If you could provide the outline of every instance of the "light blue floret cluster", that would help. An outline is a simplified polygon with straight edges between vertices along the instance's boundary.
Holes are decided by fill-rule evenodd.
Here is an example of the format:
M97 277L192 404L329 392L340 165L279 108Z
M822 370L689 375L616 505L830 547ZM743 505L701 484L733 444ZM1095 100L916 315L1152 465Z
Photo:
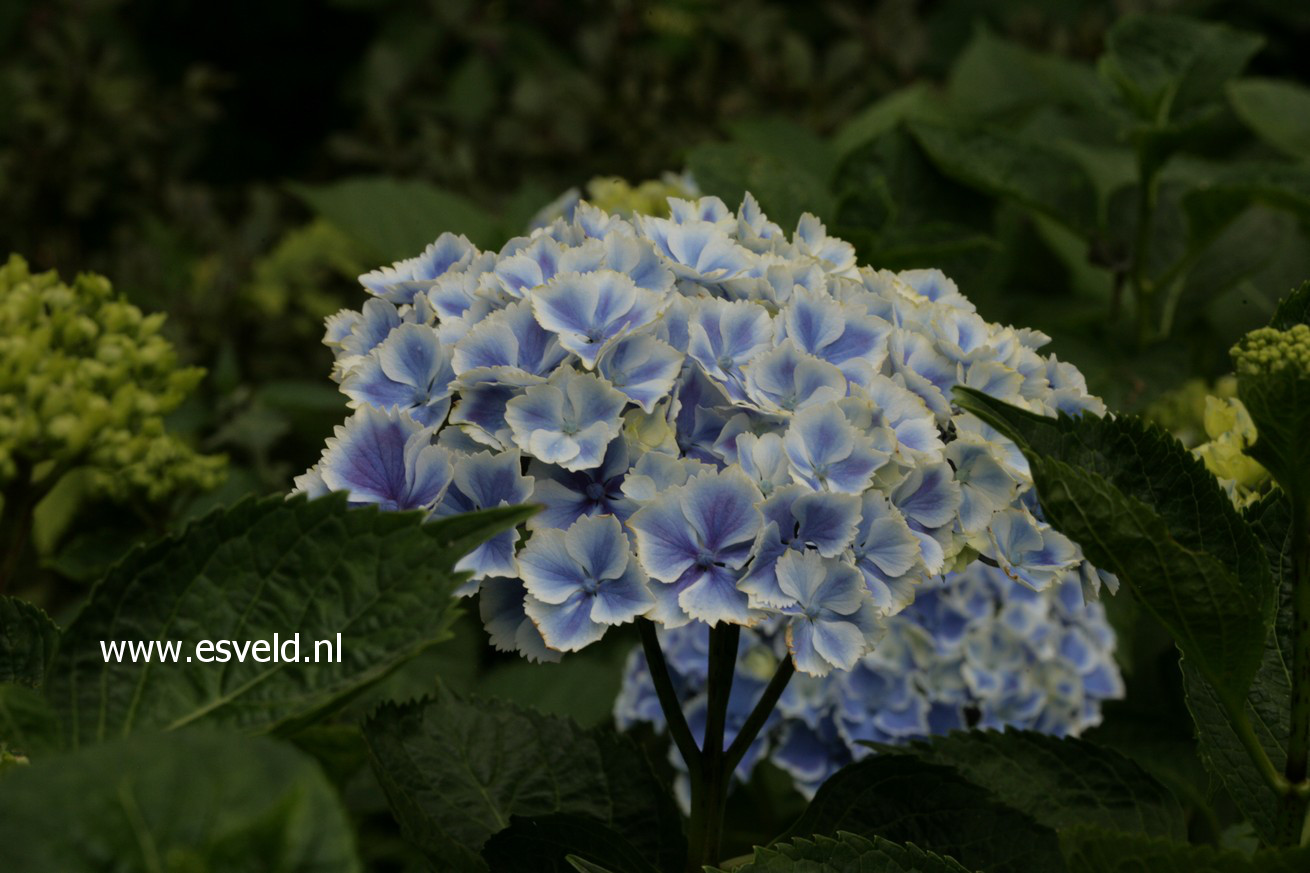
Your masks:
M806 214L791 234L769 221L749 194L735 213L716 197L670 201L670 217L621 218L580 202L570 214L490 252L479 251L463 237L446 233L418 256L360 277L371 297L361 308L330 317L325 341L336 355L334 375L354 411L296 487L308 494L347 490L355 503L428 511L438 516L528 501L545 506L527 528L498 535L461 561L495 646L550 660L599 640L608 628L645 616L667 630L726 622L769 630L805 675L855 668L917 592L980 554L1034 592L1101 582L1075 545L1040 520L1025 461L1012 444L951 404L951 387L962 383L1038 412L1104 410L1073 367L1038 353L1047 336L985 322L951 281L934 269L895 273L857 266L854 249Z
M772 716L734 773L743 782L765 757L786 772L807 798L837 769L874 752L866 743L896 744L974 726L997 729L1010 726L1057 735L1074 735L1100 721L1101 701L1122 696L1122 680L1113 658L1114 636L1100 603L1085 603L1077 574L1067 574L1041 592L1015 582L999 569L978 563L923 584L911 606L884 621L885 633L875 649L849 671L834 671L822 678L798 675L789 685ZM786 650L776 619L741 633L736 673L729 700L725 741L732 741ZM704 627L690 626L661 633L661 642L677 692L692 731L699 738L705 727L707 633ZM662 730L665 724L644 657L639 650L631 655L614 715L622 729L647 721ZM679 767L681 758L670 749L670 760Z

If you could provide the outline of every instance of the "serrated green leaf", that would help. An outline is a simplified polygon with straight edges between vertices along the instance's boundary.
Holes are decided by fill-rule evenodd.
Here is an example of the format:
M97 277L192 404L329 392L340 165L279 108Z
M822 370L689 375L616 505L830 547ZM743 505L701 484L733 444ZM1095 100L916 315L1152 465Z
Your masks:
M680 814L638 746L609 727L585 730L569 719L553 717L496 700L465 700L442 690L435 700L382 707L364 726L375 770L406 837L444 869L455 871L487 871L480 854L490 837L508 827L513 816L530 818L560 813L597 819L613 829L662 869L677 868L685 854Z
M1272 623L1276 597L1264 551L1211 474L1178 441L1160 429L1132 417L1098 418L1093 416L1048 418L1030 413L968 389L957 389L957 402L1016 442L1028 460L1041 504L1049 523L1080 544L1091 562L1117 575L1174 637L1181 651L1235 707L1244 697L1261 660L1266 632Z
M344 494L315 500L271 498L244 501L193 523L184 532L129 554L93 591L87 604L66 630L48 676L48 694L64 722L66 738L75 745L147 729L172 729L198 722L219 723L252 733L293 728L367 687L444 636L456 608L451 595L463 577L451 570L463 551L453 550L446 543L471 544L469 524L480 524L479 541L531 515L531 508L496 510L489 515L421 524L419 514L347 508ZM313 656L315 642L342 635L340 663L238 662L187 662L199 640L271 641L276 633L282 642L300 633L300 658ZM157 641L179 642L180 663L105 662L101 641Z
M1070 873L1203 873L1301 873L1310 868L1310 849L1257 851L1252 857L1235 851L1169 841L1164 839L1110 832L1085 827L1062 835L1062 843Z
M168 870L277 871L281 873L352 873L361 869L354 851L352 830L337 797L313 762L289 746L264 738L247 738L199 730L170 734L145 734L37 761L0 777L0 837L6 873L78 873L108 870Z
M1071 737L1061 738L1029 731L1008 730L1004 731L961 731L889 750L893 754L909 754L932 764L950 767L973 784L986 789L1007 805L1030 815L1036 822L1058 831L1079 824L1185 840L1186 826L1178 799L1131 760L1110 749Z
M0 684L12 683L34 688L42 684L50 661L58 644L59 629L44 611L32 604L12 597L0 596Z
M943 173L965 184L997 197L1008 199L1047 216L1083 235L1091 234L1097 222L1098 196L1094 182L1081 163L1062 151L1042 142L1032 141L1000 128L973 128L926 121L911 121L908 128L931 159Z
M511 818L509 827L492 836L483 847L482 857L490 870L496 873L571 873L579 868L578 861L589 863L595 871L611 869L623 873L660 873L641 851L599 819L577 815L555 814L529 818L515 816Z
M1281 300L1274 315L1271 320L1269 326L1279 330L1286 330L1297 324L1310 323L1310 281L1306 281L1296 290Z
M939 856L911 844L901 845L879 837L868 839L853 833L841 833L835 838L821 836L756 848L753 859L749 863L733 869L733 873L861 873L967 873L967 869L952 858Z
M1285 768L1290 730L1292 645L1291 638L1293 614L1291 600L1290 509L1282 492L1275 492L1247 508L1243 515L1268 557L1279 596L1273 632L1266 637L1261 663L1246 695L1243 707L1257 738L1278 773ZM1251 761L1250 756L1233 730L1214 691L1185 659L1183 665L1187 702L1197 728L1198 750L1208 771L1222 783L1235 804L1265 842L1274 843L1279 836L1277 800Z
M993 118L1039 107L1068 106L1078 109L1102 111L1110 96L1093 69L1055 54L1038 52L998 36L985 27L979 27L952 67L946 90L947 97L954 112L972 116Z
M1244 78L1227 83L1227 92L1230 103L1239 117L1264 141L1293 157L1310 159L1310 89L1290 81L1260 78Z
M1221 100L1223 85L1238 74L1264 42L1262 37L1217 24L1206 23L1176 15L1131 15L1121 18L1107 34L1107 50L1100 62L1100 72L1140 117L1158 127L1204 105Z
M370 250L374 257L388 262L416 256L443 232L463 234L480 247L494 247L500 244L504 235L493 216L469 200L425 182L415 180L405 181L381 177L349 179L325 185L289 184L288 188L320 216Z
M782 839L849 832L868 838L876 836L898 843L913 843L938 854L950 856L969 868L996 873L1026 873L1037 870L1057 872L1063 869L1055 833L1025 813L1004 804L997 796L965 779L952 768L928 763L912 756L876 754L838 771L822 785L808 809Z

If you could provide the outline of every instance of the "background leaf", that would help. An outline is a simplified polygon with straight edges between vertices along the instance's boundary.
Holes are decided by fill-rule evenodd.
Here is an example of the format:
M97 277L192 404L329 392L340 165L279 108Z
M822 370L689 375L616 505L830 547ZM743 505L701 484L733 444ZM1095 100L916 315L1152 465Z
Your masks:
M965 873L966 869L950 857L942 857L923 850L912 844L902 845L877 837L870 840L852 833L843 833L834 838L819 836L812 840L802 839L756 848L752 861L733 869L734 873L789 873L793 871L808 873Z
M1228 98L1238 116L1266 142L1294 158L1310 158L1310 89L1290 81L1261 78L1243 78L1229 83L1227 87Z
M471 201L426 182L411 180L405 181L379 177L349 179L325 185L290 184L289 189L319 215L366 247L376 259L389 262L416 256L443 232L463 234L480 247L496 248L505 237L495 217Z
M58 644L59 632L53 621L39 608L25 601L0 595L0 684L13 683L35 688L42 684L49 663Z
M171 729L201 721L226 724L252 733L291 728L340 703L445 636L455 605L451 595L459 581L452 566L465 553L446 544L455 540L462 547L518 523L532 513L527 507L492 510L477 517L421 524L419 514L347 508L344 494L315 500L272 498L245 501L194 523L181 534L131 553L94 589L84 610L69 624L50 672L48 693L65 724L67 738L74 745L153 728ZM342 636L342 663L237 663L159 663L105 662L100 641L180 641L182 658L190 657L198 640L270 641L277 632L282 641L299 632L301 659L312 656L315 642Z
M931 764L909 755L874 755L838 771L822 785L809 807L783 839L850 832L869 838L877 836L899 843L911 842L935 853L952 857L968 868L993 873L1044 871L1054 873L1063 869L1056 834L1023 812L1010 807L984 788L974 785L950 767Z
M1130 15L1119 20L1107 35L1107 50L1101 61L1101 72L1119 91L1127 103L1146 121L1159 125L1221 97L1224 83L1238 74L1264 42L1261 37L1222 25L1201 22L1181 16L1151 15Z
M554 814L530 818L512 817L509 827L492 836L482 849L482 856L490 870L496 873L571 873L578 869L577 861L581 860L623 873L659 873L643 853L599 819L576 815Z
M1262 747L1279 773L1285 769L1290 731L1290 708L1292 677L1292 579L1289 535L1292 517L1284 494L1277 491L1249 507L1243 514L1267 554L1280 596L1273 632L1267 636L1260 666L1245 698L1244 709ZM1182 663L1188 706L1196 725L1199 751L1208 771L1225 786L1230 797L1261 838L1271 844L1278 838L1278 805L1228 721L1214 691L1187 659Z
M480 854L488 839L510 826L512 816L529 818L559 813L592 818L608 825L662 869L674 869L683 863L685 850L679 813L639 747L610 728L582 729L573 720L543 714L496 700L462 699L442 690L434 700L382 707L364 727L375 770L405 835L445 870L488 870Z
M107 859L113 859L112 869L153 871L168 870L277 871L281 873L351 873L359 870L349 824L334 792L313 762L292 748L268 739L188 731L167 735L145 734L58 756L7 772L0 780L0 837L7 873L77 873L106 870Z
M1004 731L960 731L903 747L888 747L889 754L909 754L931 764L950 767L974 785L987 789L1004 803L1031 816L1037 822L1058 831L1079 824L1185 840L1186 826L1177 799L1131 760L1114 751L1077 738L1061 738L1029 731L1008 730Z
M1080 163L1062 152L1040 142L1028 140L997 128L968 128L933 122L910 122L909 128L919 143L942 172L959 181L993 195L1007 198L1050 217L1083 235L1091 234L1097 219L1097 191L1089 175Z
M1121 834L1087 828L1074 831L1062 838L1070 873L1201 873L1298 873L1310 868L1310 849L1272 850L1260 851L1251 856L1235 851L1203 846L1195 846L1154 838Z

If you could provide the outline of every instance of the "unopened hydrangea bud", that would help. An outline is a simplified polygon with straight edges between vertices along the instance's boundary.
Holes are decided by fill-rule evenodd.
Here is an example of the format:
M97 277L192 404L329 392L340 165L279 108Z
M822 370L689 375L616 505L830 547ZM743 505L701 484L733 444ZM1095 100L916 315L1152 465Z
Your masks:
M1310 377L1310 324L1296 324L1285 330L1262 328L1248 333L1233 350L1234 362L1239 376L1256 376L1287 373Z

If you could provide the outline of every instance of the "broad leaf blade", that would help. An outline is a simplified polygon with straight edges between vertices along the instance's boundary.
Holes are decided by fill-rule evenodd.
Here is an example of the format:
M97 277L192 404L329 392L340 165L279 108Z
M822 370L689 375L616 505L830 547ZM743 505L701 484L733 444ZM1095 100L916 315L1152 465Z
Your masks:
M306 202L315 212L367 248L376 258L393 261L416 256L443 232L463 234L479 247L494 247L504 240L494 217L469 200L422 181L404 181L386 178L356 178L319 186L296 184L289 185L291 192Z
M558 814L587 817L605 823L662 868L678 867L685 851L679 813L637 745L609 728L585 730L567 718L552 717L496 700L463 700L444 690L435 700L382 707L364 726L374 767L406 837L446 870L487 871L480 853L491 837L509 827L512 816L528 818Z
M1046 215L1082 235L1090 234L1097 222L1098 194L1091 177L1080 163L1062 151L997 128L970 128L934 122L912 121L908 127L924 150L943 173L965 184L1001 198L1008 199Z
M843 833L834 838L821 836L756 848L753 859L745 865L733 868L733 873L839 873L967 873L966 869L952 858L940 856L911 844L902 845L877 837L869 839L850 833Z
M1159 126L1203 106L1221 100L1223 85L1238 74L1263 43L1262 37L1217 24L1205 23L1177 15L1129 15L1119 20L1107 35L1107 50L1100 63L1101 73L1120 93L1128 105L1144 120Z
M59 632L57 627L44 611L32 604L12 597L0 596L0 684L12 683L34 688L42 684L50 661L58 644Z
M1070 873L1202 873L1300 873L1310 868L1310 849L1272 850L1258 851L1252 857L1235 851L1104 831L1087 827L1065 835L1062 840Z
M602 821L591 817L565 814L556 814L531 818L513 817L508 828L492 836L485 845L481 854L489 869L498 873L571 873L578 869L577 861L584 861L601 870L610 869L624 873L660 873L659 869L651 865L646 855Z
M417 514L347 508L344 494L315 500L271 498L248 500L199 520L180 534L129 554L93 591L87 605L67 629L49 675L48 690L73 746L146 729L172 729L198 722L220 723L251 733L292 728L363 689L443 637L456 608L451 595L461 579L449 569L459 556L442 544L442 522L423 526ZM299 633L299 662L256 662L248 650L245 662L188 662L199 640L231 640L241 645L261 640L284 642ZM179 663L105 661L101 641L165 641L179 643ZM485 516L481 536L487 538L531 513L521 507ZM341 633L341 663L311 662L318 641L334 642ZM457 541L463 546L472 541L462 529Z
M1310 158L1310 89L1290 81L1258 78L1243 78L1229 83L1227 89L1229 100L1238 116L1264 141L1295 158Z
M961 731L892 750L896 754L910 754L929 763L950 767L970 782L988 790L1006 804L1029 815L1040 824L1058 831L1076 825L1093 825L1115 830L1186 839L1186 825L1177 799L1131 760L1112 750L1075 738L1061 738L1029 731Z
M35 762L0 777L0 837L7 873L89 873L104 870L276 870L282 873L352 873L361 869L354 852L351 827L334 791L312 761L291 747L263 738L247 738L204 731L190 731L168 735L141 735Z
M1209 472L1182 445L1163 431L1132 418L1044 418L968 389L957 389L957 402L1016 442L1028 459L1041 504L1049 523L1080 544L1091 562L1117 575L1174 637L1182 651L1231 702L1242 700L1261 660L1266 632L1272 623L1275 595L1264 550Z
M1273 631L1266 639L1261 662L1244 701L1244 710L1262 747L1278 773L1285 769L1290 731L1290 708L1292 677L1292 603L1290 543L1290 509L1282 492L1275 492L1247 509L1244 515L1268 556L1280 597ZM1279 837L1277 800L1251 761L1250 756L1231 727L1213 688L1208 685L1195 667L1185 659L1182 664L1188 706L1197 728L1198 749L1208 771L1222 782L1232 800L1262 838L1271 845Z
M948 855L969 868L994 873L1024 873L1035 870L1058 872L1062 867L1056 834L1025 813L1008 806L988 791L971 783L952 768L928 763L909 755L877 754L839 770L822 785L810 806L783 839L850 832L869 838L878 836L897 843L910 842L941 855Z

